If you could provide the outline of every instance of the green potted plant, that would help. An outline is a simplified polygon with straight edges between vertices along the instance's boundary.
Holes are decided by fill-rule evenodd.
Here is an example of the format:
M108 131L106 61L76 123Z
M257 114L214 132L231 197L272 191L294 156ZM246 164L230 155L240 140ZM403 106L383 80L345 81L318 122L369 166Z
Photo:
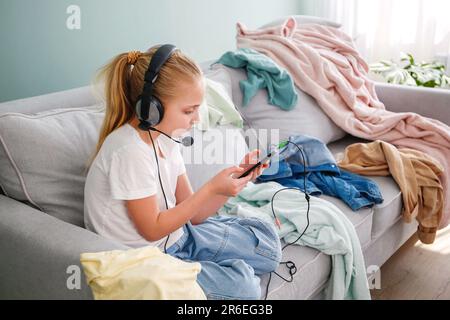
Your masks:
M417 63L411 54L406 54L402 53L401 55L400 64L393 61L384 60L369 65L370 69L373 73L381 75L383 79L389 83L416 86L420 86L433 88L437 87L450 89L450 77L446 74L444 65L438 62L425 62Z

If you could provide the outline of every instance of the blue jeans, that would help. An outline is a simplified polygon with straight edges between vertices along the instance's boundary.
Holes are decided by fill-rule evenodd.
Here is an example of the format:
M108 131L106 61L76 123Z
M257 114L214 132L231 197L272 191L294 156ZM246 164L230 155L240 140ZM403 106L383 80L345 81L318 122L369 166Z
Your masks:
M246 218L222 216L214 216L197 225L187 223L184 227L184 235L166 250L168 254L185 261L195 261L200 263L202 268L197 278L198 282L208 299L260 299L261 293L259 275L274 271L278 266L281 260L281 243L274 226L256 218Z
M347 204L354 211L377 204L382 203L383 199L378 186L374 181L356 174L343 170L338 167L333 155L324 143L318 139L307 135L289 136L289 141L293 142L303 149L303 154L306 165L306 177L304 173L305 169L302 155L298 149L294 144L290 143L283 149L276 160L272 160L270 167L265 170L257 179L258 182L273 181L281 184L286 187L293 187L305 189L305 183L308 194L318 196L323 194L339 198Z
M376 182L361 176L344 170L340 170L340 175L318 172L308 172L306 176L306 188L309 195L319 196L323 194L339 198L345 203L354 211L356 211L364 207L369 207L383 202L383 198L380 190ZM295 187L304 190L304 184L305 174L272 180L286 187Z

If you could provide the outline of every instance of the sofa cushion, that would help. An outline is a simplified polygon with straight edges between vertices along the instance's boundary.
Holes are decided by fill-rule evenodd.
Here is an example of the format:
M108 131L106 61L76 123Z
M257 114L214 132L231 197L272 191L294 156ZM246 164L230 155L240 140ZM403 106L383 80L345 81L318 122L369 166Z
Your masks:
M384 202L373 207L372 238L375 239L379 237L388 229L401 219L402 205L403 204L401 192L395 180L391 177L372 176L368 178L371 178L379 185Z
M239 85L239 81L247 79L246 71L241 68L237 69L231 68L218 64L214 64L210 69L223 68L230 74L231 81L233 101L240 112L244 119L244 129L252 128L257 131L262 130L268 130L268 135L267 140L271 143L271 136L270 132L272 129L279 130L277 136L282 140L287 139L290 135L305 134L315 137L325 143L329 143L343 137L347 134L335 124L331 120L322 110L314 98L304 92L296 87L298 98L297 104L291 111L286 111L278 107L268 103L267 90L261 88L247 106L243 107L243 95Z
M276 275L272 274L268 292L268 299L279 299L288 300L309 299L315 295L324 288L329 278L331 270L331 257L312 248L295 245L291 245L284 250L282 261L290 261L294 262L297 268L297 272L293 277L294 281L290 283L283 280ZM287 268L283 263L275 271L286 279L290 277ZM264 297L269 276L266 274L261 277L262 296Z
M0 116L0 183L6 194L14 199L28 203L45 212L62 220L83 227L83 212L84 186L87 162L94 149L97 142L98 134L104 115L104 111L100 104L88 107L78 108L56 109L35 114L5 113Z

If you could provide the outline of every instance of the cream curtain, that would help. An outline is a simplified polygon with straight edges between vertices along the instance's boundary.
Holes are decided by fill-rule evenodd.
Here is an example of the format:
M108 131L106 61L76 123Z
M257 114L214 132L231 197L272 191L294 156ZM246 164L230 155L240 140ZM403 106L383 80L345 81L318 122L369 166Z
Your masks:
M315 0L313 6L314 14L342 23L344 30L353 37L360 52L370 64L383 59L393 59L397 61L400 57L400 52L411 53L418 60L436 60L445 64L450 71L450 0L330 0Z

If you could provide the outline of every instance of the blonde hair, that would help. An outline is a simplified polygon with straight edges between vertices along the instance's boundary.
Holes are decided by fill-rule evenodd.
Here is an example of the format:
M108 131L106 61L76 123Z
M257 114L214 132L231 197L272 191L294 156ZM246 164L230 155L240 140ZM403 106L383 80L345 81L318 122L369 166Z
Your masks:
M107 136L116 129L131 120L135 115L135 111L134 107L138 97L142 92L144 81L144 75L148 68L151 59L159 46L151 48L146 52L133 51L119 54L106 65L100 69L95 78L98 83L99 79L104 81L104 95L106 106L105 117L102 124L95 152L88 164L94 160ZM160 69L158 78L153 87L153 95L163 102L177 95L177 89L174 84L180 81L190 81L203 74L198 64L179 50L176 50Z

